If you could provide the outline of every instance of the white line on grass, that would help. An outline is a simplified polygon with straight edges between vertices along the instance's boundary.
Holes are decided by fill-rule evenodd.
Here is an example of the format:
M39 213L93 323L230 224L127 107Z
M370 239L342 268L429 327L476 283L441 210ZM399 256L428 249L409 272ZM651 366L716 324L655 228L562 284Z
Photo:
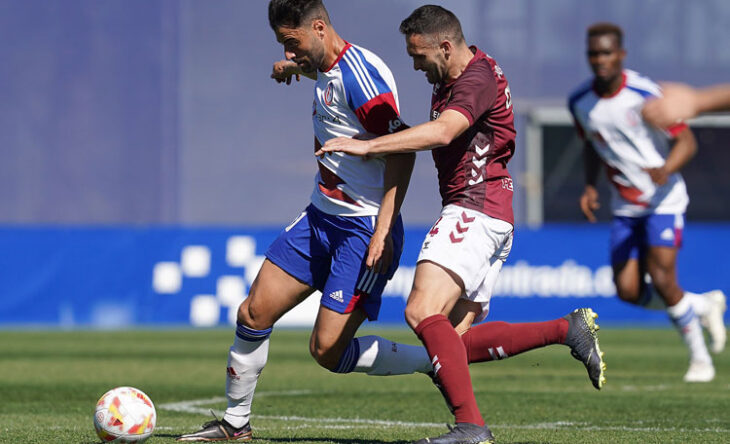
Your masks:
M349 427L356 428L377 426L384 427L398 426L407 427L444 427L444 423L395 421L359 418L315 418L295 416L252 415L253 418L278 421L304 423L299 425L288 425L287 429L309 428L315 426L327 429L337 429ZM493 429L527 429L550 430L569 428L573 430L594 431L654 432L664 433L669 432L699 432L730 433L730 429L717 427L707 428L646 427L624 426L598 426L587 423L578 423L566 421L551 422L530 424L489 424ZM212 410L220 417L225 413L222 411L199 407L203 405L210 405L226 401L226 397L214 397L210 398L162 404L157 407L163 410L206 415ZM275 396L295 396L314 393L312 391L300 390L268 392L257 393L256 397ZM707 421L713 421L710 417Z

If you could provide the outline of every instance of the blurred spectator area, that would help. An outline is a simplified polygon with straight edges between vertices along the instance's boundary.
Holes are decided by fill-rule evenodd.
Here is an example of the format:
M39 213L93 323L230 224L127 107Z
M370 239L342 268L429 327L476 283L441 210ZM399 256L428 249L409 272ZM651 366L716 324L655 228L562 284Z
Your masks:
M284 55L267 23L267 1L215 0L0 0L0 224L82 224L285 225L307 204L316 168L311 135L311 81L290 86L278 85L269 78L272 63ZM585 60L585 27L596 21L614 21L626 30L627 66L653 78L684 81L699 85L727 81L730 71L730 2L723 0L550 0L437 0L460 17L468 41L485 50L500 63L512 87L518 129L517 152L510 165L515 181L515 205L518 224L535 217L535 201L527 196L542 189L528 168L528 113L543 107L563 107L568 92L590 75ZM391 68L399 86L400 107L404 120L412 125L427 120L431 89L420 72L414 72L397 25L423 0L349 2L325 0L336 30L346 39L375 51ZM726 129L698 129L700 153L685 173L692 197L690 218L728 219L727 199L719 198L730 182L719 166L727 164ZM578 177L575 140L569 127L545 128L544 198L545 220L577 219ZM405 224L429 225L440 207L430 153L420 153L404 209Z

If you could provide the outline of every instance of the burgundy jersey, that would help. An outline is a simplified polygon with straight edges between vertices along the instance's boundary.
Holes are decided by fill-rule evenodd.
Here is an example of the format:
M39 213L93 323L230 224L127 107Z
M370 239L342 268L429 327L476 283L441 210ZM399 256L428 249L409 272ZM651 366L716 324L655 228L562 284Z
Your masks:
M474 56L460 76L450 83L434 85L431 109L431 120L437 119L441 113L448 109L460 112L469 120L470 127L447 146L440 147L432 150L433 159L437 168L442 205L454 204L479 211L495 218L514 224L512 203L513 183L506 166L515 149L515 133L511 96L507 80L496 61L477 48L471 47Z

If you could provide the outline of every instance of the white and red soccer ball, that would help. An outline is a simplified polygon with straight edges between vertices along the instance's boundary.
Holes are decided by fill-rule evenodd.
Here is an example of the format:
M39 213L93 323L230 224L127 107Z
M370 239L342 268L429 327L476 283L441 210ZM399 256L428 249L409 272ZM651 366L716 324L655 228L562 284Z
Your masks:
M105 393L97 402L94 414L94 426L97 434L103 442L129 443L142 443L152 434L156 423L156 410L150 398L142 391L132 387L117 387Z

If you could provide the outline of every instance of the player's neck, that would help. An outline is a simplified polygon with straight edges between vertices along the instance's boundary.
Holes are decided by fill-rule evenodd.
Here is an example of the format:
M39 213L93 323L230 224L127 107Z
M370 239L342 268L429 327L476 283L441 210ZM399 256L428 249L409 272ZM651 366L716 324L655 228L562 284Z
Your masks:
M453 53L453 60L450 67L447 72L447 76L446 83L449 83L457 79L464 71L475 55L468 46L464 45Z
M594 86L595 90L600 96L605 97L609 97L615 95L623 86L624 81L623 74L621 74L606 82L601 81L597 78L594 79Z
M334 30L328 30L329 35L325 41L325 56L322 64L319 68L319 70L324 72L331 68L347 44Z

